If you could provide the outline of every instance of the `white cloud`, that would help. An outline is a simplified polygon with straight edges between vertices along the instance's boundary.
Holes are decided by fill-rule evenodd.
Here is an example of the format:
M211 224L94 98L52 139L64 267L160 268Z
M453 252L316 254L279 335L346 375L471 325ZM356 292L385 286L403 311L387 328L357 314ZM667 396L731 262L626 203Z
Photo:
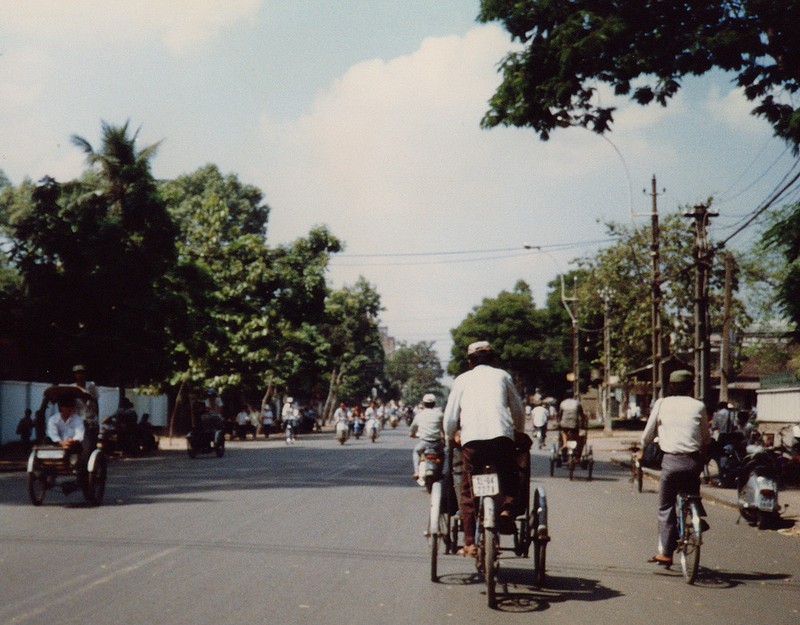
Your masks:
M75 45L96 45L99 40L108 45L126 44L151 35L157 37L171 53L181 54L219 35L225 28L252 17L258 12L262 0L168 0L157 2L146 0L88 0L68 2L61 0L27 0L23 2L9 2L3 8L4 28L26 35L35 35L41 38L50 37L70 40Z

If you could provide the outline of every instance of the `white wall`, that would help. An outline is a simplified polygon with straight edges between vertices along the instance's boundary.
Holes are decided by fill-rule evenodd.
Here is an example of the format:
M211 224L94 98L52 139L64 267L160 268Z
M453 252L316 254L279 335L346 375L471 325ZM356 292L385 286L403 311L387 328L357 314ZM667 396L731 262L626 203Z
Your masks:
M17 439L16 430L17 423L24 413L25 408L29 408L34 412L39 408L44 390L51 384L44 383L13 381L0 381L0 443L6 443ZM134 390L126 390L126 396L131 400L138 415L149 413L151 425L164 426L168 423L168 399L166 395L151 396L137 394ZM98 387L99 399L99 415L101 420L106 417L115 413L118 406L118 389L114 387ZM51 406L48 415L56 409Z

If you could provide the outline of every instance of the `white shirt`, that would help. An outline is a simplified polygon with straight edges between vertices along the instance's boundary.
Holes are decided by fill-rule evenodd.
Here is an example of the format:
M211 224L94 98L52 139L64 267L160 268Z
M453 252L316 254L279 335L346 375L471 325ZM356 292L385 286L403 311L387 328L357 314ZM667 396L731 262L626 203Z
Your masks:
M237 414L237 424L241 426L247 424L249 420L249 415L247 411L243 410Z
M533 426L540 428L544 426L547 422L548 416L548 411L546 407L542 405L538 405L533 408L532 413L532 418Z
M474 440L490 440L501 437L514 438L514 430L524 432L525 418L523 405L509 374L501 369L486 365L478 365L473 369L458 376L453 384L444 413L445 433L449 440L460 427L462 445Z
M65 422L62 418L60 413L56 413L49 418L47 424L47 437L55 443L70 439L78 441L82 441L84 437L84 425L83 418L76 410Z
M705 407L703 403L689 396L673 396L658 399L654 404L641 438L642 446L654 440L657 435L660 448L666 453L679 454L687 454L702 451L710 442L710 435Z
M419 432L419 438L426 441L437 441L442 439L443 431L443 413L441 408L426 408L417 413L412 422L410 428L410 432L412 435Z

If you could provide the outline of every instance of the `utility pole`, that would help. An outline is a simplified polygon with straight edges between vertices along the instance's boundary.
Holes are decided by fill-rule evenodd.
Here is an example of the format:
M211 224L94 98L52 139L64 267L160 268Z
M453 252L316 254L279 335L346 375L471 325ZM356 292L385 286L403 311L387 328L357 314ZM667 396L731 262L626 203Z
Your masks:
M573 377L572 384L574 397L578 399L580 390L579 383L579 350L578 317L577 277L573 281L573 296L568 298L566 295L563 277L563 274L561 277L561 295L562 303L570 316L572 327L572 353ZM573 311L570 304L575 303L575 310Z
M694 308L695 331L694 336L695 397L710 407L710 340L708 302L709 276L713 254L709 249L707 235L707 228L709 224L710 218L718 215L717 211L710 211L708 205L700 203L694 206L692 212L683 213L685 217L695 218L695 241L693 251L695 269Z
M651 257L651 344L652 366L651 380L652 384L652 403L663 395L661 368L662 364L662 348L661 305L662 296L661 291L660 248L660 230L657 203L656 175L653 175L651 183L651 198L652 202L651 219L651 226L652 236L650 253Z
M604 310L603 340L604 362L604 382L603 407L604 431L608 433L612 431L612 423L610 397L610 371L611 363L610 352L611 348L609 314L609 304L610 294L609 289L604 288L601 293L603 298Z
M732 252L728 251L725 258L724 299L722 333L720 349L720 390L719 401L728 401L729 397L728 389L732 370L732 290L734 261Z

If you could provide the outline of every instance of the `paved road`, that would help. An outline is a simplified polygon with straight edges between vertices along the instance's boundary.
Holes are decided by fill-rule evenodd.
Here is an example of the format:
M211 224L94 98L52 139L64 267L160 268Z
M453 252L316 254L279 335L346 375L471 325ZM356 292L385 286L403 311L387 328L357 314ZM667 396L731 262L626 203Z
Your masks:
M409 478L411 442L405 427L387 432L375 443L351 440L342 448L328 435L311 435L290 448L278 440L229 444L225 458L203 457L193 461L180 452L164 452L155 458L115 461L111 467L105 505L94 510L52 491L41 509L28 504L24 473L0 473L0 623L194 624L261 624L574 623L800 623L800 540L735 524L736 513L726 506L708 505L711 530L703 551L701 579L696 587L687 586L679 575L643 562L655 546L655 482L640 495L632 491L625 472L614 464L598 461L592 483L579 471L571 483L563 470L550 479L544 452L534 453L534 479L548 490L552 539L548 553L548 584L543 590L530 586L531 561L509 557L503 561L500 610L489 611L470 562L456 556L440 557L441 584L430 584L424 527L426 496Z

